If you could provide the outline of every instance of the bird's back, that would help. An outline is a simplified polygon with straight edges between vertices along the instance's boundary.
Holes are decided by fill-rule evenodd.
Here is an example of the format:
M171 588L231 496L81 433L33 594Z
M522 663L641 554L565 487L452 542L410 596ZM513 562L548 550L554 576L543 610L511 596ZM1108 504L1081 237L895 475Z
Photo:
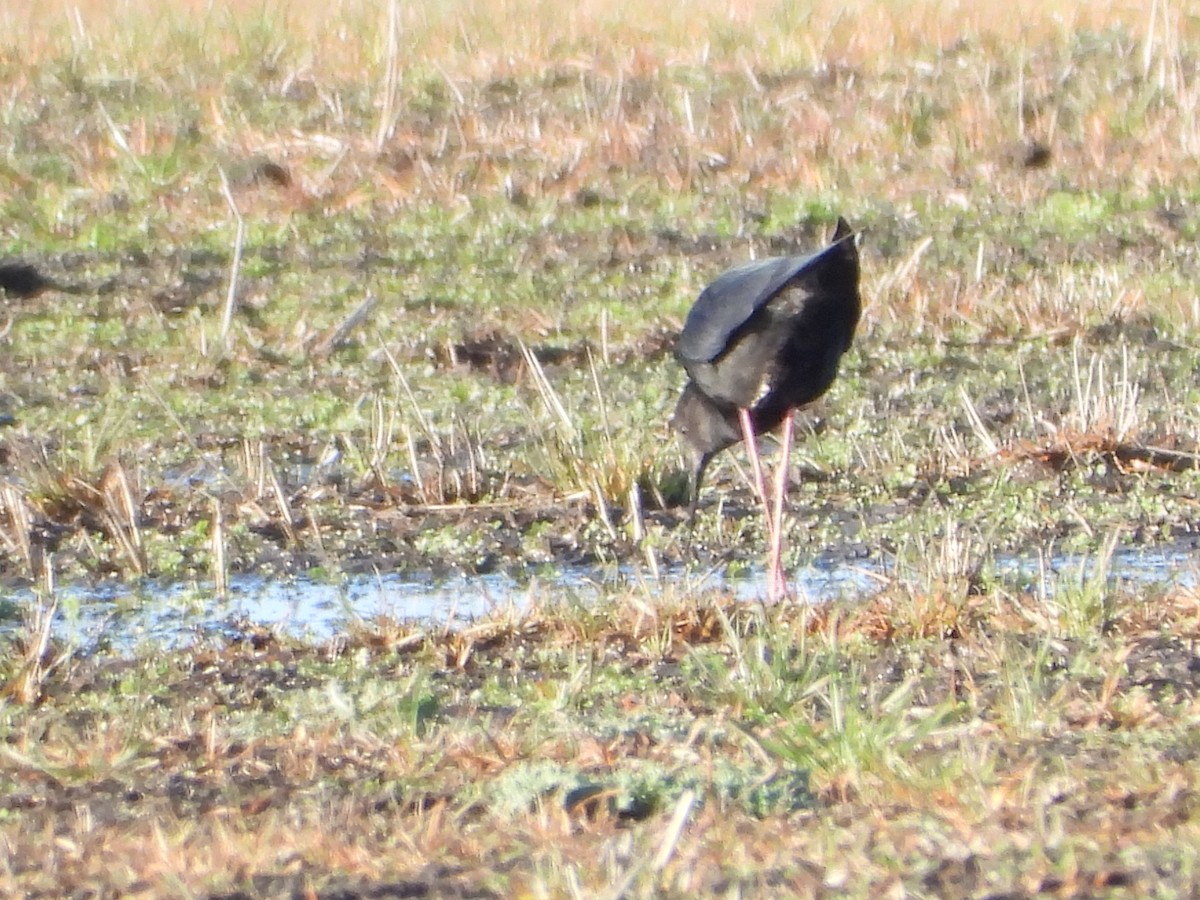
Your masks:
M730 337L741 328L818 254L810 256L776 257L750 261L730 268L720 275L703 290L689 312L677 344L676 355L686 366L688 362L711 362L728 349Z
M764 259L727 270L703 291L688 316L675 353L700 391L718 404L751 409L767 400L769 408L801 405L819 397L832 383L839 358L849 346L860 314L858 254L848 226L840 219L834 243L812 255Z

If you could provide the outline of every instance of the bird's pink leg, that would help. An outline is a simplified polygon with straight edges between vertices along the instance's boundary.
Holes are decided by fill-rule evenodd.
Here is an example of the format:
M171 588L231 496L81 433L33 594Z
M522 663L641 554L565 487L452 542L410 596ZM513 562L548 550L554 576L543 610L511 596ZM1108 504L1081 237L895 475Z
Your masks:
M773 508L767 511L769 521L768 530L770 545L768 568L768 599L773 602L783 599L788 593L787 581L782 568L783 526L783 509L788 480L788 467L793 435L794 422L793 411L789 410L785 417L780 451L776 464Z
M739 408L739 418L749 457L755 487L763 510L768 546L767 596L770 603L778 602L786 593L786 584L781 567L782 543L782 498L776 500L773 509L772 499L767 493L765 477L757 442L748 410ZM782 492L781 481L786 481L786 453L790 450L792 418L789 413L785 426L785 456L780 470L776 474L776 493Z
M754 431L754 425L750 420L750 410L738 408L738 420L742 426L742 438L746 446L746 452L750 457L750 473L754 478L754 487L758 494L758 500L762 505L763 510L767 510L767 482L762 475L762 459L758 454L758 439ZM767 519L767 532L769 536L772 524L769 513Z

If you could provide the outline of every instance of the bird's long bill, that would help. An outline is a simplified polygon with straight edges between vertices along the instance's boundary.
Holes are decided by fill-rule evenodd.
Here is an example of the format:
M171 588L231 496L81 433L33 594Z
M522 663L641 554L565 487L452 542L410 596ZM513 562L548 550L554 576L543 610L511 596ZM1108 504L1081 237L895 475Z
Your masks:
M689 517L694 518L697 511L703 477L710 462L715 454L711 453L698 453L694 455L695 462L689 483Z

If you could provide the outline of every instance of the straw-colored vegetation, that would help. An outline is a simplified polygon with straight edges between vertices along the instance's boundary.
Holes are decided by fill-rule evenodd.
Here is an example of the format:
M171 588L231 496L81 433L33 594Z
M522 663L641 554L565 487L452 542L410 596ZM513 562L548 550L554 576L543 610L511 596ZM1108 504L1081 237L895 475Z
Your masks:
M1109 579L1121 552L1194 542L1197 514L1200 137L1200 20L1181 2L600 2L46 2L0 4L0 259L33 262L57 289L0 299L0 579L38 602L0 601L0 896L856 896L1189 895L1197 890L1197 597L1193 586L1137 587ZM789 521L790 564L867 561L881 592L819 609L754 607L701 587L700 572L755 564L763 532L733 451L713 471L694 530L687 527L681 461L665 423L683 376L670 357L673 336L704 281L736 260L815 247L842 213L863 233L865 321L836 386L806 424ZM621 564L641 579L590 606L551 585L533 610L446 632L380 621L320 647L253 629L190 649L66 647L54 628L70 582L118 585L95 604L132 604L120 585L186 582L217 604L234 574L543 571ZM1046 561L1040 574L1005 566L1009 553ZM1054 575L1051 561L1067 550L1088 563Z

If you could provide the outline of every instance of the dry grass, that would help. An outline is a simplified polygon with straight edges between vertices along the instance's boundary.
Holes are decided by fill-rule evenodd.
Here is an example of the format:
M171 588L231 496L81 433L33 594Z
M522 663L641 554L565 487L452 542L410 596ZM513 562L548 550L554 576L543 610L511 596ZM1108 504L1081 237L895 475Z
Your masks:
M754 191L854 192L880 203L905 204L920 193L932 204L966 209L985 200L972 186L986 181L993 195L1013 203L1035 198L1044 188L1005 161L1025 141L1045 142L1080 190L1173 184L1190 172L1197 86L1182 54L1195 23L1170 4L1154 4L1155 17L1134 3L1021 3L1018 10L947 2L819 4L806 12L778 3L702 3L671 11L631 4L579 3L570 6L521 1L501 4L400 5L397 46L388 46L387 8L360 3L193 6L128 3L124 17L85 4L43 4L6 12L10 59L28 67L77 55L115 82L165 89L183 51L208 57L196 77L200 131L218 147L289 161L301 177L294 203L341 211L381 192L393 202L458 202L478 192L566 195L603 183L613 170L637 172L679 192L697 189L716 168L740 175ZM114 122L101 107L70 150L80 174L96 190L112 189L114 164L168 150L175 139L170 123L136 119ZM256 39L260 29L263 89L268 95L315 91L326 97L328 127L301 130L253 122L222 69L241 68ZM1119 78L1147 78L1160 87L1134 133L1126 131L1128 84L1084 80L1060 52L1077 31L1127 28ZM427 122L411 108L424 92L433 92L449 113L443 121ZM361 120L344 106L349 91L369 91L375 111ZM987 282L965 286L957 302L969 308L991 294ZM1005 265L986 240L978 248L986 268ZM389 58L403 60L403 70L385 79L378 74ZM380 140L379 116L394 108L389 139ZM952 69L957 92L929 91ZM908 316L907 306L889 297L889 315ZM993 64L990 49L1007 54L1002 65ZM914 285L911 303L926 303Z
M4 808L22 824L2 829L8 884L32 893L58 888L212 894L241 889L253 896L361 896L400 883L441 895L631 891L636 895L728 892L803 896L827 890L860 897L902 887L958 897L998 889L1081 897L1107 887L1187 889L1195 833L1195 768L1181 758L1196 709L1186 646L1200 627L1194 595L1114 596L1106 636L1071 637L1034 597L999 593L959 599L955 624L932 612L943 600L900 591L874 604L817 616L794 606L756 613L720 597L660 600L653 614L639 595L592 613L550 607L457 633L404 639L388 633L328 648L291 647L260 631L227 649L53 673L41 708L10 720L0 774L7 786Z
M817 59L845 53L854 64L878 63L965 38L987 37L995 41L1045 43L1077 30L1124 26L1141 39L1140 56L1145 72L1171 83L1170 69L1187 41L1188 17L1175 4L1119 2L1019 2L1001 9L986 4L925 0L913 4L857 2L812 5L801 12L779 2L701 0L684 9L659 9L631 3L577 2L566 8L545 0L504 0L498 4L459 2L439 7L410 3L399 8L399 29L404 45L417 51L417 60L436 58L465 75L479 75L472 65L526 66L532 72L547 61L558 62L564 47L587 46L618 56L640 42L647 51L661 50L674 59L700 62L713 56L714 36L728 31L759 35L748 47L791 48ZM17 27L29 28L28 60L36 63L41 53L59 53L64 39L102 47L130 32L130 24L153 29L180 22L248 27L256 22L280 23L296 41L319 43L329 72L351 72L374 60L367 56L339 57L353 46L376 52L384 50L342 24L374 21L382 37L390 10L379 4L345 0L327 3L178 0L165 7L145 0L121 0L117 17L111 5L92 0L50 2L5 10L6 32L15 36Z
M1108 563L1129 525L1166 537L1195 533L1194 292L1199 20L1179 3L699 2L676 7L605 3L97 3L58 1L0 7L4 248L77 269L83 290L5 307L0 415L15 410L0 448L0 565L6 578L40 586L40 602L0 663L0 895L369 896L371 892L488 896L1092 894L1196 889L1195 655L1200 609L1194 589L1130 593L1108 583ZM668 491L672 450L661 427L678 376L665 357L684 310L707 275L735 259L810 244L836 208L865 225L866 326L806 451L817 457L796 507L813 547L853 539L894 559L898 573L869 603L766 610L648 582L591 610L553 596L531 613L433 633L389 622L327 647L296 646L254 629L212 649L76 660L53 640L56 574L73 559L77 574L206 578L222 594L230 572L258 564L394 566L540 560L729 560L756 538L751 524L717 510L693 537L647 499ZM997 544L1049 547L1074 535L1087 542L1096 570L1050 596L992 571ZM449 562L435 537L480 539Z
M208 396L240 377L266 385L290 368L286 393L310 389L354 409L360 431L321 436L354 463L356 486L425 505L511 500L539 479L558 500L590 496L613 546L623 538L606 512L638 494L672 496L660 409L611 404L630 359L664 356L687 302L709 272L734 259L809 243L835 206L865 224L866 311L857 374L880 394L922 369L885 351L964 340L975 357L1023 342L1075 341L1075 392L1055 409L1025 399L1018 427L1001 434L974 412L994 383L955 396L988 457L1148 444L1188 453L1187 390L1113 376L1115 365L1151 379L1149 356L1114 361L1078 345L1102 327L1186 327L1196 319L1187 184L1195 181L1193 19L1172 4L1023 4L1002 10L970 4L690 4L686 10L512 2L503 4L124 5L122 18L89 4L7 8L3 65L11 77L10 178L0 196L14 217L4 233L15 253L38 233L118 276L68 308L80 331L39 345L38 323L5 331L24 368L93 371L88 390L152 400L192 454L203 415L180 416L180 393ZM551 397L572 415L558 446L544 416L520 423L541 441L549 466L492 451L530 439L516 429L493 434L429 406L471 408L475 383L448 397L433 394L463 350L489 344L490 363L470 364L518 387L526 410ZM122 258L163 248L216 255L223 302L212 317L185 257L165 263L167 285L132 281ZM251 490L244 522L272 521L290 549L300 545L309 494L290 489L274 460L271 496ZM147 571L143 510L115 484L106 532L124 569ZM603 359L567 390L513 348L560 342L568 372ZM944 444L934 456L973 460L960 423L932 416ZM893 446L866 450L894 469L911 453L912 439L898 434ZM894 419L892 397L847 413L852 422ZM281 275L312 259L322 285L281 285ZM1179 414L1147 426L1143 407L1152 392ZM92 349L87 318L101 320L112 354ZM262 257L283 247L295 255L273 271ZM270 420L249 437L289 438ZM362 273L384 286L363 300ZM66 459L51 480L75 484ZM381 357L403 387L377 377Z

